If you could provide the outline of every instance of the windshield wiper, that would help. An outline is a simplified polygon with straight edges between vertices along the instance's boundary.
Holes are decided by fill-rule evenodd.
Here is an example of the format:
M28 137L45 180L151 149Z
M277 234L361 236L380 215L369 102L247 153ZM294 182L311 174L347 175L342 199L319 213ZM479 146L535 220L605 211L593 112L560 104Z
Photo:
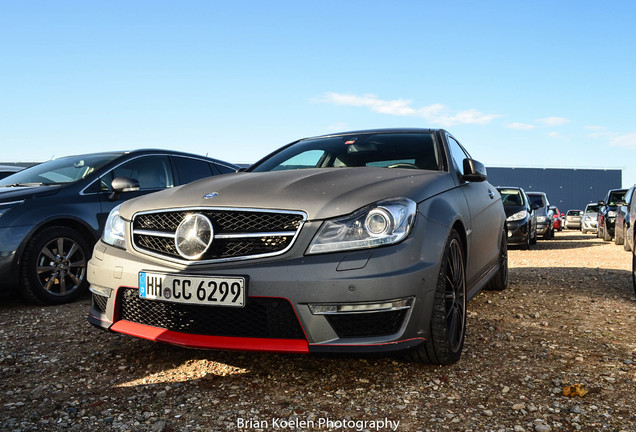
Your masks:
M42 182L24 182L22 183L17 183L6 185L1 185L0 187L6 187L4 188L15 187L23 187L42 186L47 186L60 184L62 183L54 182L50 182L46 183Z

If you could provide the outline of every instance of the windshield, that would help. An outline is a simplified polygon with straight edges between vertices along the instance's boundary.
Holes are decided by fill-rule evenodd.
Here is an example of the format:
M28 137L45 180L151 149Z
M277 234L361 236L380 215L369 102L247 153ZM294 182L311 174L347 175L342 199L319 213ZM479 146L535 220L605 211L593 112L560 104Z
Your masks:
M585 210L585 213L598 213L599 208L600 207L596 204L592 205L588 205Z
M349 135L302 140L283 149L250 169L255 172L287 170L311 168L369 167L402 168L433 170L441 170L441 160L435 138L432 133L377 133L371 134Z
M544 207L545 205L543 198L543 195L528 195L528 197L531 203L534 204L535 204L540 207Z
M516 189L499 189L500 193L502 197L502 202L504 206L521 206L525 205L523 197L520 190Z
M617 191L611 192L609 197L608 204L608 205L613 206L614 206L619 202L624 200L624 197L626 193L626 191L622 190L624 191Z
M583 213L579 210L571 210L566 214L569 216L579 216Z
M108 153L106 154L83 155L66 157L45 162L23 170L0 180L0 186L41 185L46 185L72 183L85 178L95 171L116 158L122 155L121 153Z

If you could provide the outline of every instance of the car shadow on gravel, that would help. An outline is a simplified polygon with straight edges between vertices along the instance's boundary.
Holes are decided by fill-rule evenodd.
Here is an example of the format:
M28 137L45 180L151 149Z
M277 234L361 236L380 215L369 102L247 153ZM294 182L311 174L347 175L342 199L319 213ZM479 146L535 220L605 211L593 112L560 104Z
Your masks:
M594 237L587 235L570 235L566 237L556 234L553 239L547 240L539 239L536 245L531 246L530 250L568 250L585 248L602 247L605 243L598 241L590 241L595 239Z
M560 267L557 276L552 273L555 268L537 267L515 267L510 269L509 286L522 286L530 281L540 288L552 291L562 291L571 294L581 294L591 297L617 297L633 303L634 291L632 280L632 275L630 271L616 269L569 267Z

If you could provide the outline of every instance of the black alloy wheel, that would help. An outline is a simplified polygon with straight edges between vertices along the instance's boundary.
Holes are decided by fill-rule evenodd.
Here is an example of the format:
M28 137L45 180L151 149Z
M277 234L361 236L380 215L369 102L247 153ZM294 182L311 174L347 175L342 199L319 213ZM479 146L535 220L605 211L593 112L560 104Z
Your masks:
M500 242L499 257L498 262L499 268L497 272L493 278L489 281L485 287L486 290L497 291L504 291L507 287L509 273L508 266L508 254L507 243L504 236L502 234L502 239ZM504 231L505 234L505 228Z
M409 352L409 356L412 360L435 364L450 364L458 361L462 352L465 338L467 311L464 253L460 237L453 228L447 241L440 268L430 324L429 337L425 342Z
M90 257L90 244L76 231L68 227L54 226L43 229L30 240L24 252L21 270L22 294L25 299L34 303L49 304L60 304L72 301L88 290L88 284L86 277L87 262Z
M610 235L608 227L606 222L604 222L603 227L603 234L602 234L604 242L605 241L610 241L612 240L612 236Z
M636 294L636 253L632 253L632 281L635 294Z

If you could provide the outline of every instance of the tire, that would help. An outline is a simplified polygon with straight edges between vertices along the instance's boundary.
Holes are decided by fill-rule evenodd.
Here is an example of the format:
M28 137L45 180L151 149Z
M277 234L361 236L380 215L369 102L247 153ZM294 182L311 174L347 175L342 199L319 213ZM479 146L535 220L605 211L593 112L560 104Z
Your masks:
M632 256L632 281L635 294L636 294L636 254L633 253Z
M631 247L628 241L627 233L627 229L625 227L623 230L623 246L625 251L631 251Z
M611 241L612 239L612 237L609 233L609 231L606 224L604 224L603 230L602 237L604 241Z
M619 236L619 230L615 228L615 230L614 243L617 245L623 245L624 243L624 238L621 236Z
M408 352L408 357L412 360L427 363L442 365L454 363L459 360L464 344L466 325L466 287L464 254L460 237L456 231L452 229L447 240L440 267L431 316L428 340Z
M76 299L87 291L89 286L86 276L86 269L88 260L92 251L91 246L81 234L71 228L59 226L52 226L37 232L29 241L24 252L20 271L21 287L21 294L24 299L33 303L52 305L66 303Z
M537 243L537 239L538 235L536 229L535 229L534 233L531 238L530 243L532 245L536 245Z
M508 278L508 256L507 243L504 236L500 244L499 257L499 268L497 272L493 278L486 284L485 289L493 291L502 291L507 288Z

